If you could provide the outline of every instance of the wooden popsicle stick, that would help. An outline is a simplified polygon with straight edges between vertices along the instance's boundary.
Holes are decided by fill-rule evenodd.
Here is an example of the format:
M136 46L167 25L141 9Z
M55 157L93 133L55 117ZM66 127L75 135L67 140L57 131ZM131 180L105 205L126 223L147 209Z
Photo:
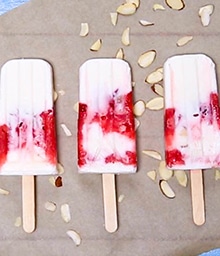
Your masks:
M31 176L22 176L22 206L23 224L23 228L25 232L30 233L34 231L35 229L35 177L30 175Z
M110 233L112 233L116 231L118 227L117 214L116 194L115 181L115 175L113 174L102 174L103 191L104 211L105 225L105 229Z
M204 200L203 181L203 175L202 170L196 169L198 170L192 170L190 171L191 185L192 206L193 216L193 220L195 224L200 226L201 225L205 223L205 211Z

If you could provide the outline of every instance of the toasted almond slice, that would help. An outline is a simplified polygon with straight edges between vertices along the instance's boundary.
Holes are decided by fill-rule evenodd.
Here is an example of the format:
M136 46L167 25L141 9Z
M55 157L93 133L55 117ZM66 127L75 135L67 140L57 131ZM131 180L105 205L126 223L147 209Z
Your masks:
M138 8L140 5L140 0L126 0L126 3L130 3L135 4L136 7Z
M62 164L61 163L57 163L57 168L58 172L60 175L64 173L64 168Z
M158 169L160 176L163 180L169 180L173 175L173 170L167 168L166 165L165 161L162 160L159 165L159 169Z
M118 13L116 12L111 12L110 14L111 22L113 26L116 26L118 18Z
M156 181L157 174L155 170L153 170L148 172L147 171L147 175L151 180Z
M160 180L159 185L162 192L165 196L171 199L175 198L175 193L171 187L170 187L169 183L165 180Z
M153 158L158 160L162 160L162 157L160 153L154 150L144 150L141 152Z
M0 188L0 194L3 195L9 195L9 191L4 189Z
M53 94L53 98L54 102L58 99L58 93L54 90Z
M134 119L135 123L135 130L137 130L140 125L140 121L136 118Z
M72 239L76 246L79 246L81 243L81 238L79 234L80 233L75 232L77 231L71 230L69 230L66 232L68 236Z
M99 39L95 41L90 48L91 51L99 51L102 45L102 39Z
M70 209L68 204L62 204L61 207L61 216L63 220L67 223L70 222L71 218Z
M22 223L22 220L20 216L15 219L15 224L14 222L15 227L20 227Z
M118 49L118 50L116 54L116 58L119 59L124 59L124 52L122 48Z
M188 181L186 173L184 170L175 170L174 172L174 176L175 176L178 182L181 186L186 187L187 185L187 181Z
M117 13L121 14L122 15L131 15L135 13L137 8L135 4L133 3L125 3L121 5L117 8Z
M49 177L49 183L53 185L54 187L55 185L55 178L56 177L53 176Z
M61 123L60 125L67 137L68 135L68 137L71 136L72 136L72 134L70 130L69 130L65 124Z
M122 36L122 43L126 46L130 45L130 28L128 27L123 31Z
M155 4L154 3L153 8L154 11L159 10L165 10L164 6L160 4Z
M134 105L133 108L133 112L135 116L142 116L145 111L146 107L146 103L142 100L138 100Z
M89 32L89 27L88 23L81 23L80 36L83 37L87 36Z
M163 80L163 69L161 68L159 68L157 69L151 73L146 77L145 82L150 83L148 84L153 84L158 83Z
M176 45L177 43L177 47L178 45L180 47L185 45L193 39L193 36L185 36L181 38L177 41Z
M158 83L154 84L151 86L152 91L158 95L162 97L164 96L164 89L162 85Z
M150 50L140 55L139 59L138 57L138 62L139 66L145 68L151 65L155 59L156 57L156 51L154 50Z
M164 101L163 97L156 97L150 100L146 103L146 108L150 110L160 110L164 108Z
M215 170L215 179L216 181L220 179L220 170L216 169L218 170Z
M184 1L182 0L167 0L165 1L168 6L172 9L176 10L180 10L184 9L185 5Z
M55 203L50 201L46 201L48 202L45 202L44 206L46 210L53 212L57 209L55 208L57 208Z
M76 102L73 107L74 110L77 114L79 111L79 102Z
M120 203L124 200L125 196L126 195L120 194L122 195L119 195L118 199L118 203Z
M146 20L141 19L140 21L139 19L139 24L141 24L143 26L150 26L154 25L154 23Z
M214 11L214 5L210 4L209 4L205 6L204 6L199 9L199 15L201 19L201 22L203 26L208 26L210 22L210 17Z

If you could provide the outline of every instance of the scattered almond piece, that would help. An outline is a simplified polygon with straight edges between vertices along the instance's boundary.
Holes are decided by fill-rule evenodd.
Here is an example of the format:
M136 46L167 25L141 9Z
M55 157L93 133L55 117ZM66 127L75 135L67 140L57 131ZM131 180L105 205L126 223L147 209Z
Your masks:
M68 204L64 204L62 205L61 206L61 216L63 220L67 223L70 222L71 218L69 205Z
M146 105L144 101L143 100L139 100L134 104L133 108L133 112L135 116L142 116L145 111L146 107Z
M61 163L57 163L57 168L58 172L60 175L64 173L64 168L62 164Z
M159 165L159 169L158 169L160 176L163 180L169 180L173 175L173 170L167 168L166 165L165 161L162 160Z
M162 160L161 154L158 152L154 150L144 150L141 152L153 158L158 160Z
M178 182L181 186L186 187L187 185L187 181L188 181L186 173L184 170L175 170L174 172L174 176L175 176Z
M99 51L102 45L102 39L99 39L95 41L90 48L91 51L97 51L95 52Z
M79 246L81 243L81 237L80 236L76 231L72 230L69 230L66 232L68 236L72 239L76 246Z
M0 194L3 195L9 195L9 191L4 189L0 188Z
M121 14L122 15L131 15L135 13L137 8L135 4L133 3L131 3L127 2L129 3L124 3L117 8L117 13Z
M164 101L163 97L156 97L150 100L146 103L146 108L150 110L160 110L164 108Z
M158 83L154 84L151 86L152 91L158 95L162 97L164 96L164 89L162 85Z
M209 4L205 6L204 6L199 9L199 15L201 19L201 22L203 26L208 26L210 22L210 17L214 11L214 5L210 4Z
M180 47L185 45L190 42L193 38L193 36L185 36L181 38L177 41L176 45L177 43L177 47L178 45Z
M15 220L15 224L14 222L15 227L20 227L22 223L22 221L21 217L17 217Z
M139 20L139 24L143 26L150 26L154 25L154 23L146 20L141 19L143 20Z
M126 0L126 3L130 3L135 4L136 7L138 8L140 4L140 0Z
M160 180L159 185L162 192L165 196L171 199L175 198L175 194L173 190L170 186L168 182L165 180Z
M155 170L153 170L148 172L147 171L147 175L151 180L156 181L157 174Z
M172 9L176 10L180 10L184 9L185 5L184 1L182 0L167 0L165 1L168 6Z
M145 82L150 83L148 84L153 84L158 83L163 80L163 68L159 68L157 69L151 73L146 77Z
M215 179L216 181L220 179L220 170L215 170Z
M87 36L89 32L89 27L88 23L81 23L81 25L80 36L83 37Z
M124 52L122 48L118 49L118 50L116 54L116 58L119 59L124 59Z
M160 10L165 10L164 6L160 4L154 4L153 7L154 12L155 11Z
M111 14L110 12L111 22L113 26L116 26L118 18L118 13L116 12L112 12Z
M122 40L121 38L122 43L126 46L129 46L130 44L130 28L128 27L123 31L122 36Z
M72 134L70 130L68 129L66 125L62 123L63 124L60 124L61 127L66 135L66 136L70 137L68 136L72 136Z
M55 178L56 177L53 176L49 177L49 183L53 185L54 187L55 185Z
M140 121L136 118L134 119L135 123L135 130L137 130L140 125Z
M118 198L118 203L120 203L124 200L125 196L126 195L121 194Z
M62 187L62 178L63 177L60 176L56 177L55 182L55 186L58 187Z
M54 102L56 101L58 97L58 93L54 90L53 94L53 98Z
M151 65L154 61L156 57L156 52L155 50L151 50L149 51L148 51L140 55L139 59L138 57L138 62L139 66L145 68Z
M46 210L53 212L57 209L55 208L57 208L55 203L50 201L46 201L48 202L45 202L44 206Z
M76 102L73 107L74 110L77 114L79 111L79 102Z

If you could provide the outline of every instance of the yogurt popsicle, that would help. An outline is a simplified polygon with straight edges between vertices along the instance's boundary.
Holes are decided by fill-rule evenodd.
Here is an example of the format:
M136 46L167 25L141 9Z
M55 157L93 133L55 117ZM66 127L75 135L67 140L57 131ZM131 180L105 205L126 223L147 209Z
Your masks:
M192 187L192 197L195 189L198 196L200 193L200 207L196 206L196 210L199 215L198 207L202 212L203 203L202 192L203 194L202 183L202 176L201 169L205 169L220 166L220 111L218 99L217 87L215 71L215 66L213 62L208 56L201 54L193 54L189 55L182 55L169 58L164 65L165 106L165 155L167 166L174 169L191 170L191 186L196 182L197 188ZM200 216L199 222L204 222L204 216ZM197 181L193 178L196 177Z
M78 127L78 167L80 173L96 173L103 174L103 183L108 176L112 183L114 175L107 175L110 174L135 173L137 166L136 149L135 134L132 97L131 78L130 67L125 61L118 59L92 59L85 62L80 68L79 108ZM104 193L106 191L104 186Z
M46 61L39 59L14 59L5 63L1 70L0 95L0 138L1 142L0 151L0 175L22 175L23 197L22 196L23 206L23 226L25 231L30 233L35 229L34 183L34 175L51 174L56 174L57 153L56 148L55 122L53 104L53 95L52 70L50 65Z

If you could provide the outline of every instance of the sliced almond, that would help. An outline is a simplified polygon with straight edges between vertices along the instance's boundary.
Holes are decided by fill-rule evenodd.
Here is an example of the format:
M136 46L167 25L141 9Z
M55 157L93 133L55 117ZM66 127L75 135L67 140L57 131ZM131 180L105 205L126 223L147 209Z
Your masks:
M74 110L77 114L79 111L79 102L76 102L73 107Z
M130 45L130 28L128 27L123 31L122 36L122 38L121 39L123 44L126 46Z
M148 51L140 55L139 59L138 57L138 62L139 66L145 68L151 65L155 59L156 57L156 52L155 50L151 50L149 51Z
M175 198L175 193L171 187L170 187L169 183L165 180L160 180L159 185L162 192L165 196L171 199Z
M185 45L190 42L193 38L193 36L185 36L181 38L177 41L176 45L177 43L177 47L178 45L180 47Z
M54 90L53 94L53 98L54 102L58 99L58 93Z
M146 103L146 108L150 110L160 110L164 108L164 101L163 97L156 97L150 100Z
M136 118L134 119L135 123L135 130L137 130L140 125L140 121Z
M220 170L215 170L215 179L216 181L220 179Z
M159 68L157 69L151 73L146 77L145 82L150 83L148 84L153 84L158 83L163 80L163 68Z
M70 209L68 204L64 204L62 205L61 206L61 216L63 220L67 223L70 222L71 218Z
M72 136L72 134L70 130L68 129L66 125L62 123L63 124L60 124L61 127L66 135L66 136L70 137L68 136Z
M89 32L89 27L88 23L81 23L80 36L83 37L87 36Z
M118 203L120 203L124 200L125 196L126 195L120 194L122 195L119 195L118 199Z
M57 209L55 208L57 208L55 203L50 201L46 201L48 202L45 202L44 206L46 210L53 212Z
M141 152L153 158L158 160L162 160L162 157L160 153L154 150L144 150Z
M15 224L14 222L15 227L20 227L22 223L22 220L20 216L15 219Z
M164 180L169 180L173 175L173 170L167 168L166 165L165 161L161 161L159 165L159 169L158 169L160 177Z
M118 49L118 50L116 54L116 58L119 59L124 59L124 52L122 48Z
M56 177L53 176L49 177L49 183L53 185L54 187L55 185L55 178Z
M184 9L185 5L184 1L182 0L167 0L165 1L168 6L172 9L176 10L180 10Z
M161 10L165 10L164 6L160 4L157 4L157 3L153 5L153 9L154 11Z
M95 51L95 52L99 51L102 45L102 39L99 39L95 41L90 48L91 51Z
M126 0L126 3L130 3L135 4L136 7L138 8L140 4L140 0Z
M151 26L155 24L153 22L141 19L140 21L139 19L139 24L141 24L143 26Z
M116 26L118 18L118 13L116 12L111 12L110 14L111 22L113 26Z
M156 181L157 174L155 170L153 170L148 172L147 171L147 175L151 180Z
M158 83L154 84L151 86L152 91L158 95L162 97L164 96L164 89L162 85Z
M203 26L208 26L210 22L210 17L214 11L214 5L210 4L209 4L205 6L204 6L199 9L199 15L201 19L201 22Z
M178 182L181 186L186 187L187 185L187 181L188 181L186 173L184 170L175 170L174 172L174 176L175 176Z
M3 195L9 195L9 191L4 189L0 188L0 194Z
M129 3L125 3L121 5L117 8L117 13L121 14L122 15L131 15L135 13L137 8L135 4L133 3L131 3L127 2Z
M135 116L142 116L145 111L146 107L146 103L142 100L138 100L134 105L133 108L133 112Z
M72 239L76 246L79 246L81 243L81 238L79 234L80 233L75 232L77 231L71 230L69 230L66 232L68 236Z
M64 168L62 164L61 163L57 163L57 168L58 172L60 175L64 173Z

